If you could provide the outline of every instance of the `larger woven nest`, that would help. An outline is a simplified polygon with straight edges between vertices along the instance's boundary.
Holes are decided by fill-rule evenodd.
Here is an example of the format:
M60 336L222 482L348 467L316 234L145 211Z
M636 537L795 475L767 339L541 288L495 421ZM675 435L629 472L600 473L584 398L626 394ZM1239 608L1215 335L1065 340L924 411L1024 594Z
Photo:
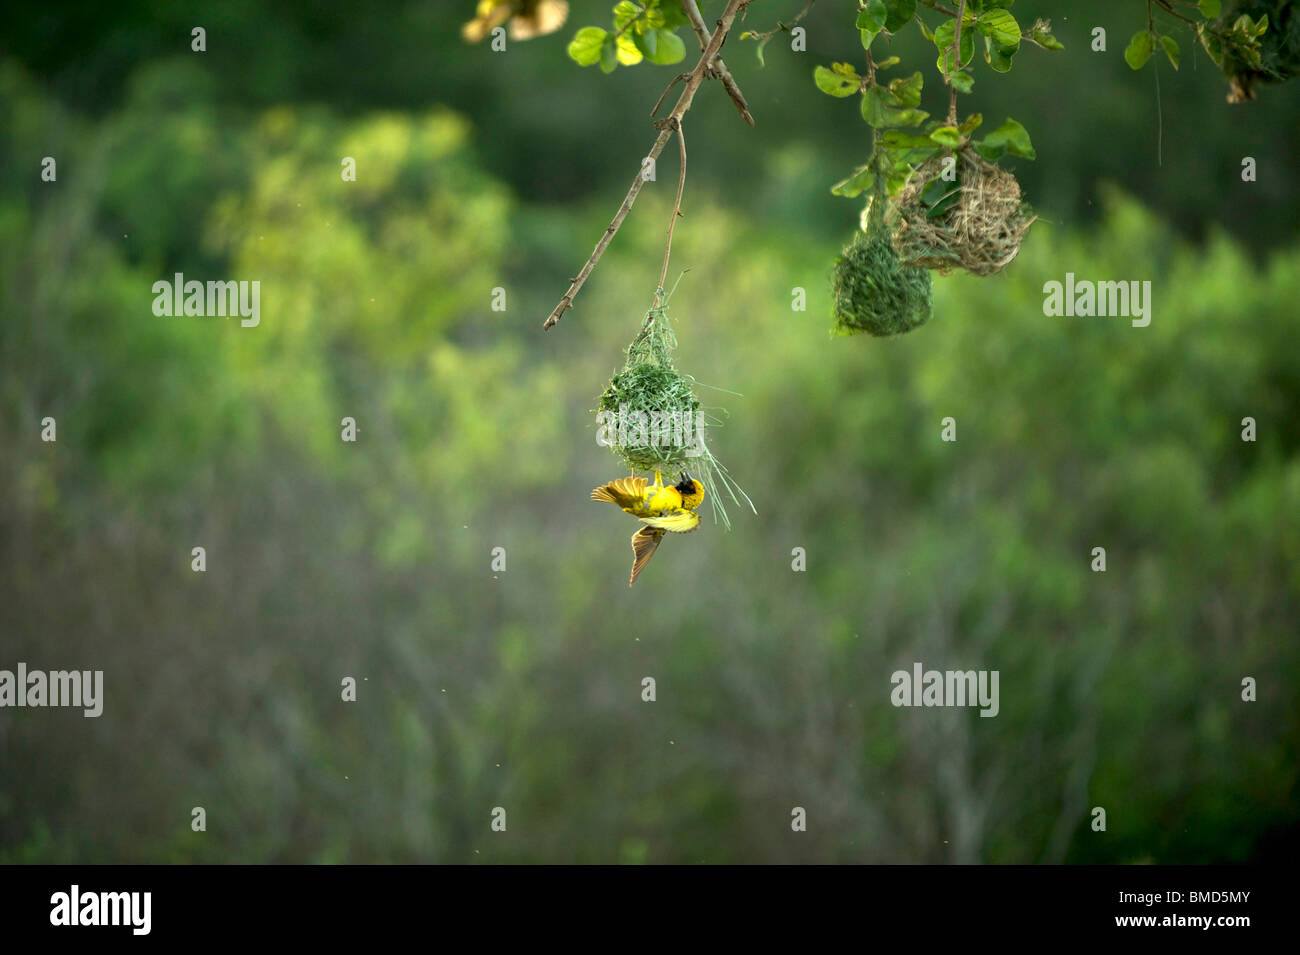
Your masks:
M957 181L947 182L941 178L946 157L934 157L915 169L895 202L893 240L901 260L909 265L938 270L943 275L958 267L981 277L1001 272L1018 254L1024 235L1036 217L1022 199L1020 186L1012 174L968 148L957 153Z

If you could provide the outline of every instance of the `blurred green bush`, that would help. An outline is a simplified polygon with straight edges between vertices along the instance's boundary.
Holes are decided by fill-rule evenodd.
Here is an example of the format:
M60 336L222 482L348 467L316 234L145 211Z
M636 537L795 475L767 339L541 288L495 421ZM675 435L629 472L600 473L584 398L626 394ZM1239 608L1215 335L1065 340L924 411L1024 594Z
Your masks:
M482 171L465 118L443 109L346 115L312 106L232 110L182 61L141 70L122 105L98 119L69 112L10 61L0 72L0 299L0 664L105 669L105 715L23 709L0 716L0 861L1199 862L1255 859L1296 826L1300 492L1294 304L1300 297L1300 248L1290 244L1256 264L1224 233L1192 247L1133 199L1112 188L1095 229L1038 224L1005 276L937 279L932 321L887 342L831 339L828 278L843 235L823 240L696 184L674 244L674 268L692 266L672 303L682 369L715 386L729 416L709 444L754 498L760 515L669 542L633 592L626 587L629 523L586 499L620 464L596 443L592 407L651 301L669 204L648 189L574 309L546 336L538 326L610 214L604 199L578 210L526 201ZM1001 714L892 708L889 674L918 660L931 667L1000 669ZM262 281L262 324L153 316L151 283L171 275ZM1065 275L1153 281L1154 321L1045 318L1042 284ZM58 147L59 182L42 185L29 172ZM1241 677L1259 679L1259 703L1239 702ZM340 156L358 156L358 182L340 181ZM58 418L58 444L39 442L42 416ZM338 441L342 416L360 423L355 446ZM1089 809L1107 807L1109 832L1089 831ZM809 809L809 832L789 832L794 805ZM208 572L189 571L190 547L207 547ZM1091 547L1107 547L1107 573L1089 572ZM508 808L508 832L488 831L493 806ZM190 832L190 807L207 808L208 832ZM359 701L341 704L339 683L357 676ZM658 703L639 701L643 676L658 679ZM957 418L957 443L939 442L942 417ZM792 547L807 548L808 573L790 571ZM1240 441L1242 417L1258 420L1258 442ZM508 549L507 572L489 570L494 546ZM793 288L807 289L808 311L791 311ZM507 289L506 311L489 309L495 287Z

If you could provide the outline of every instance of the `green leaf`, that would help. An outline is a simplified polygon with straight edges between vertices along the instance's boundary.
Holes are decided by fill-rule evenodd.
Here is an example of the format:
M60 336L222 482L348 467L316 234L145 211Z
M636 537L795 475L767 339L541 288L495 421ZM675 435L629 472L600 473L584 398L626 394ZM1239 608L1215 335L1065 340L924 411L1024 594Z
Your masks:
M816 67L814 75L815 82L818 88L829 95L840 98L851 96L860 89L862 79L848 63L834 63L831 69L821 66Z
M643 55L637 46L630 31L618 36L616 42L618 62L626 66L636 65L642 61Z
M599 65L602 72L609 73L616 69L618 62L618 42L613 34L607 34L600 47L599 56Z
M653 30L656 36L655 44L656 48L653 56L647 54L646 59L657 65L669 65L677 63L684 59L686 53L685 44L680 36L668 29Z
M907 164L896 165L887 178L886 185L886 191L888 195L892 196L897 194L905 185L912 172L911 166Z
M1036 153L1025 128L1015 120L1008 118L999 128L988 135L975 147L986 159L993 160L1005 154L1010 154L1029 159L1036 159Z
M1125 60L1133 71L1141 69L1152 55L1154 48L1153 36L1149 32L1144 30L1134 34L1124 54Z
M949 19L944 21L936 28L931 37L937 49L942 52L952 46L955 30L955 24L953 20Z
M1066 48L1050 33L1050 22L1039 19L1035 23L1031 30L1031 38L1044 49L1053 50L1062 50Z
M883 0L866 0L865 4L858 14L856 24L860 31L861 41L864 49L869 49L876 36L883 30L887 15Z
M864 165L857 168L852 175L833 186L831 190L833 194L850 198L855 197L863 192L872 188L875 180L875 170L869 165Z
M1004 73L1009 72L1012 66L1012 60L1019 47L1000 47L994 44L989 38L985 38L985 59L996 72Z
M646 55L646 59L658 66L665 66L683 61L686 56L686 44L681 42L681 38L671 30L653 30L648 32L654 32L654 43L655 47L654 56Z
M923 76L919 70L910 77L897 79L890 82L889 89L893 96L895 105L906 107L916 107L920 105L923 82Z
M962 93L969 93L973 90L974 79L973 74L964 71L952 74L950 78L952 86Z
M740 36L740 40L753 39L757 41L756 50L757 58L761 68L765 66L765 61L764 48L771 39L771 36L760 38L752 31L745 31Z
M907 150L918 150L934 151L935 147L927 135L909 132L899 129L892 129L882 133L881 142L892 153L899 154Z
M982 114L974 113L967 117L960 125L958 129L963 136L967 136L982 124Z
M652 62L656 54L658 33L654 30L646 30L648 31L635 33L633 39L637 47L646 58Z
M1253 21L1249 15L1243 14L1234 22L1231 32L1246 38L1257 38L1265 33L1268 28L1268 17L1266 13L1257 21Z
M934 42L939 51L937 63L941 72L947 73L953 70L951 51L955 33L955 20L946 20L934 31ZM974 58L974 32L964 23L960 43L960 54L961 66L964 66Z
M645 14L632 28L638 32L646 32L652 30L666 29L673 30L678 26L684 25L685 19L680 10L676 11L681 22L669 22L669 18L659 6L652 2L646 5Z
M867 0L857 17L856 26L861 30L867 30L877 33L884 29L888 14L884 0Z
M614 26L616 30L621 30L642 14L642 8L629 0L620 0L613 9Z
M899 56L892 56L876 64L877 71L885 70L898 64L901 61Z
M953 126L940 126L929 134L930 140L940 146L953 149L959 148L961 144L961 135L957 128Z
M569 45L567 50L569 57L582 66L592 65L600 61L602 46L607 35L607 31L597 27L586 27L579 30Z
M924 147L917 147L897 153L898 156L902 157L902 161L912 165L918 165L939 154L941 149L928 141Z
M929 181L921 191L921 199L929 208L927 212L927 218L938 218L945 214L960 199L960 180L946 181L941 176Z
M1197 5L1200 12L1205 19L1210 19L1217 18L1221 13L1221 4L1220 0L1199 0Z
M894 33L907 24L914 17L916 6L916 0L884 0L887 15L884 27L887 32Z
M1021 37L1021 30L1019 24L1011 14L1003 9L993 9L981 14L976 22L976 27L980 33L987 37L999 46L1018 48Z
M893 105L895 98L885 87L873 86L866 91L862 98L861 105L862 116L867 123L876 128L918 125L928 117L927 112L913 108L899 108Z
M657 19L663 21L654 25L672 32L679 27L688 25L689 21L679 3L669 3L657 7Z
M885 112L885 126L896 127L917 126L926 120L929 116L928 112L914 108L887 108Z
M870 125L878 128L886 125L885 120L886 99L887 91L880 87L871 87L865 91L860 104L862 117Z
M1161 44L1167 56L1175 70L1179 69L1180 50L1176 41L1171 37L1167 35L1161 35L1160 40Z

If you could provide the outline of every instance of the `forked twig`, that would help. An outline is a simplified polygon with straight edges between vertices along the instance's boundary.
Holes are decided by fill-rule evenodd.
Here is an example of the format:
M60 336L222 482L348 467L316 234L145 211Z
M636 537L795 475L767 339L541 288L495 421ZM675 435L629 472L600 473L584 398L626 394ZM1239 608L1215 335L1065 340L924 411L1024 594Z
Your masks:
M720 57L715 57L713 70L736 106L741 116L750 126L754 126L754 121L744 97L727 66ZM702 51L707 48L711 40L711 36L699 11L696 0L682 0L682 7L698 37Z
M567 291L542 325L545 330L552 328L572 305L575 298L629 212L645 181L644 171L646 159L653 161L659 156L674 132L680 132L681 119L689 109L700 86L711 73L711 67L737 15L754 0L729 0L717 22L717 26L693 70L685 75L684 88L674 108L666 118L655 123L660 132L637 173L620 207L578 275L573 278ZM673 86L682 78L672 80ZM674 209L674 224L678 210Z

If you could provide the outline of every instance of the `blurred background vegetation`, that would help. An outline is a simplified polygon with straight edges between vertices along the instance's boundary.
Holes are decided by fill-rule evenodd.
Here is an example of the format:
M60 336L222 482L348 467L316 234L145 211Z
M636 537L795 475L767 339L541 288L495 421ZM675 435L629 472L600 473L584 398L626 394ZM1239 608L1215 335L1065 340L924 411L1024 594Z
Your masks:
M105 715L46 709L0 711L0 862L1208 862L1290 857L1297 839L1300 510L1297 193L1300 84L1261 88L1256 103L1227 106L1225 79L1183 33L1183 68L1128 71L1122 48L1146 16L1139 0L1016 6L1022 23L1049 16L1066 52L1023 51L1007 77L980 68L973 101L992 123L1010 113L1029 128L1040 158L1014 167L1041 217L1014 266L995 279L936 278L934 318L900 340L830 338L828 273L860 207L828 190L866 156L870 134L852 106L817 93L813 65L861 58L849 4L821 0L807 17L808 53L773 40L764 69L736 38L724 50L759 124L748 129L716 83L703 87L687 120L692 159L672 269L691 267L672 302L683 370L744 397L715 394L731 414L710 442L760 511L667 544L633 591L627 588L629 521L586 497L621 465L595 442L591 409L651 302L677 170L673 146L572 311L547 335L539 327L613 213L653 136L647 111L678 67L579 70L563 51L578 26L608 21L608 4L577 2L563 31L498 52L460 41L472 2L262 6L245 3L18 4L0 46L0 667L104 669ZM1002 713L891 707L889 674L918 660L930 667L1000 669ZM154 317L151 284L174 274L262 282L262 324ZM1153 281L1153 323L1043 317L1041 287L1065 275ZM927 75L927 108L942 109L932 48L911 34L896 51ZM754 3L744 27L767 30L802 3ZM341 417L358 419L358 444L338 440ZM1108 573L1089 572L1091 547L1107 547ZM958 443L939 442L940 418L958 419ZM39 181L41 157L58 158L58 183ZM1259 702L1240 702L1241 677L1259 680ZM190 53L190 27L207 29L207 53ZM358 678L358 702L340 702L340 679ZM1107 808L1108 832L1089 830L1090 807ZM508 809L508 832L489 832L492 807ZM790 832L791 807L808 809L808 832ZM658 703L640 702L642 677L658 679ZM1088 49L1094 25L1109 30L1107 53ZM340 181L340 157L357 157L357 182ZM1240 181L1242 156L1258 159L1258 182ZM57 444L38 439L45 415L58 419ZM208 832L190 831L191 807L207 808ZM208 572L190 572L194 545L207 547ZM1240 441L1242 417L1258 420L1258 442ZM794 546L807 548L808 572L790 571ZM793 287L808 289L808 311L790 310ZM506 573L489 569L496 546L508 549ZM507 288L507 311L489 309L495 286Z

